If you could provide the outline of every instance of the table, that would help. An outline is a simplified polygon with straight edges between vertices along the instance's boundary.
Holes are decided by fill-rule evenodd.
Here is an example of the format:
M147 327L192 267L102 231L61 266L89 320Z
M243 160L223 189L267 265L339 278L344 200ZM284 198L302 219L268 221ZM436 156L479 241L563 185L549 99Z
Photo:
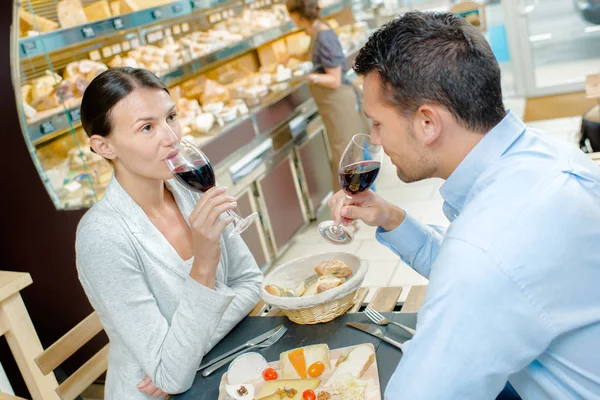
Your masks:
M279 356L281 352L298 347L321 343L327 343L331 350L364 343L371 343L375 346L381 387L385 388L401 358L402 354L400 350L372 336L345 325L349 321L367 323L371 323L364 313L348 313L328 323L313 325L298 325L291 322L285 317L247 317L230 332L211 352L206 355L207 361L280 324L285 324L289 329L282 339L274 345L260 351L268 362L279 360ZM217 400L219 393L219 385L222 376L228 369L224 367L205 379L198 373L190 390L182 394L170 397L172 399ZM387 318L414 328L416 324L416 314L410 313L383 313ZM400 328L392 325L380 327L387 336L400 342L407 341L411 337Z
M43 375L33 360L41 353L43 349L21 296L20 291L32 283L31 276L27 273L18 272L0 271L0 334L5 336L9 346L31 395L34 400L43 399L59 399L54 390L58 385L54 374Z

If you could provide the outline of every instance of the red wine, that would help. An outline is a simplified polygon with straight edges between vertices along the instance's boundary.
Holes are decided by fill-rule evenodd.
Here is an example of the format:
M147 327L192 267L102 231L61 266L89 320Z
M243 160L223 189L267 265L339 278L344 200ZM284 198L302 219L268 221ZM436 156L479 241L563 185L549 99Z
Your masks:
M339 171L339 178L342 188L350 195L354 195L369 189L375 181L378 175L381 163L377 161L362 161L347 166Z
M191 190L198 192L205 192L215 186L215 177L213 169L210 163L206 163L203 161L199 161L194 166L184 165L175 169L175 177L183 184Z

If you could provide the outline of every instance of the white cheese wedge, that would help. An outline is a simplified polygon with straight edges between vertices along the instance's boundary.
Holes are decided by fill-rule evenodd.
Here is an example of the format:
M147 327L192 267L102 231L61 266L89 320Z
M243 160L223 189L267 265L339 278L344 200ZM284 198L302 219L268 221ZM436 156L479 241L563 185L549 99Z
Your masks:
M262 372L268 367L268 363L262 355L258 353L250 352L242 355L238 357L230 364L227 375L227 378L229 385L240 385L257 381L262 379Z
M354 378L360 378L366 371L374 361L375 355L372 347L368 345L359 345L353 349L341 363L337 367L326 385L328 387L335 387L338 377L348 374Z
M239 385L225 385L225 400L250 400L254 399L255 389L252 384L243 384Z
M357 379L350 374L347 373L342 375L338 375L335 382L334 381L334 386L331 390L331 394L334 394L340 400L364 400L364 395L367 383L367 382Z

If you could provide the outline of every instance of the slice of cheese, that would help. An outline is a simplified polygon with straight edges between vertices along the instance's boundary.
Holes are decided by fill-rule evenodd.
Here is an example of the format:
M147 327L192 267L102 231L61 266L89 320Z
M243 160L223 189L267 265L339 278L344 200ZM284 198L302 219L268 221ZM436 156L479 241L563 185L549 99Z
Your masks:
M297 373L301 378L307 378L306 359L305 361L304 350L303 348L299 348L291 351L287 355L287 356L291 364Z
M320 344L294 349L280 354L280 360L282 375L282 379L287 379L308 378L308 368L314 363L318 361L322 362L325 366L326 370L330 368L329 351L327 344Z
M225 400L253 400L255 391L254 386L250 384L246 384L242 385L225 385ZM246 389L244 394L239 394L239 391L242 387Z
M103 1L98 1L89 5L84 7L84 12L89 22L109 18L112 16L111 12L110 7L107 0L101 0Z
M329 355L329 348L327 344L318 344L320 345L315 345L304 347L304 352L307 369L312 365L317 362L322 362L325 367L325 371L331 368L330 364Z
M286 397L285 400L302 400L303 391L316 389L320 383L320 379L316 378L314 379L301 379L277 380L267 381L264 386L258 397L261 399L265 397L270 396L276 393L278 389L281 390L288 389L286 390L295 389L296 393L292 398Z
M328 387L335 386L335 383L338 378L343 375L348 374L354 378L359 378L362 376L375 360L375 354L372 346L368 345L359 345L352 350L342 362L338 365L333 374L325 386Z
M34 15L20 8L19 13L21 28L22 31L37 30L38 28L42 32L47 32L55 30L59 27L59 24L53 21L37 15Z

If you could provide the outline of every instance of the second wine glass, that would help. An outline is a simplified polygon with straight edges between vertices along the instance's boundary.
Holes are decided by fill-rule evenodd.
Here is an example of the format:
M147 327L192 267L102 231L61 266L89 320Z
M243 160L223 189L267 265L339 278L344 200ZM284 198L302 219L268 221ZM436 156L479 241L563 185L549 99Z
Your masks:
M167 164L180 184L188 189L196 192L203 193L215 186L216 182L214 171L212 166L207 156L199 149L190 142L184 139L179 146L179 151L174 156L167 159ZM229 236L231 238L240 234L248 228L258 217L258 213L253 213L245 218L241 218L238 214L233 211L226 211L227 214L233 218L233 223L234 227Z
M338 173L339 181L348 199L352 199L352 196L356 195L370 189L373 185L378 175L383 158L383 149L381 145L374 144L371 140L371 136L364 134L358 134L353 136L344 153L340 161ZM318 230L325 239L335 244L350 244L354 239L354 234L353 230L343 225L335 225L334 221L325 221L318 225Z

